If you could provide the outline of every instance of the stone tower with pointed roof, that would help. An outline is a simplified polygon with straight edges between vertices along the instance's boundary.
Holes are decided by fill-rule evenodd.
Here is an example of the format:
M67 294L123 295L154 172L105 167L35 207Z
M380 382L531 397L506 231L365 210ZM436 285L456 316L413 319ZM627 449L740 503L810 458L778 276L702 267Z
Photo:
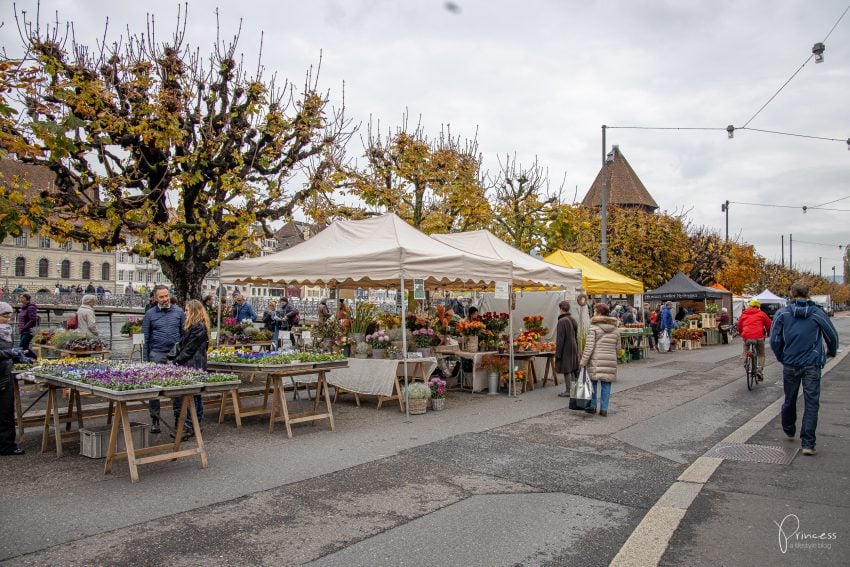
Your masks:
M601 206L602 183L603 173L607 176L608 204L625 208L638 208L651 213L658 209L657 204L649 193L620 150L618 145L613 145L613 160L605 167L601 168L585 197L581 203L584 206L597 208Z

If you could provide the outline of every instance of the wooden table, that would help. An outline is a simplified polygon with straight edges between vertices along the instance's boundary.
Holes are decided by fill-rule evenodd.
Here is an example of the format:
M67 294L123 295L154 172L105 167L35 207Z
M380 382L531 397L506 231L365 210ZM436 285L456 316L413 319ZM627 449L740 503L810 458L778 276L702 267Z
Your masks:
M522 393L527 389L534 390L535 385L538 381L533 359L544 354L538 351L515 351L513 355L515 361L523 362L526 368L527 373L525 380L515 382L518 388ZM502 353L497 355L509 359L510 353ZM548 368L548 360L547 362L547 370Z
M550 375L550 370L555 385L560 385L555 367L555 352L541 352L535 356L545 359L544 374L541 387L545 387Z
M328 419L332 432L335 428L329 392L327 373L347 366L346 360L330 363L311 363L284 365L209 363L208 368L250 375L252 380L255 373L262 372L266 374L262 405L247 411L242 408L240 394L235 390L222 394L219 412L219 423L223 423L225 415L233 415L237 428L241 427L242 418L258 415L269 415L269 433L274 432L275 423L282 421L285 425L288 438L292 438L291 424ZM295 383L301 382L300 377L311 377L303 382L315 382L317 390L312 410L295 414L289 413L283 380L290 379ZM319 405L323 396L325 405L324 411L319 411ZM271 407L269 407L269 398L271 398Z
M82 428L83 423L79 397L81 391L116 402L118 418L112 421L104 474L111 474L114 460L127 459L132 483L139 482L138 465L190 457L199 456L202 468L207 468L208 460L194 403L194 396L204 391L212 392L225 391L235 388L236 384L231 382L193 385L170 388L157 388L123 391L115 391L42 374L36 375L48 385L48 408L45 416L42 443L42 452L46 451L49 441L51 419L53 423L57 455L62 456L62 441L68 432L60 432L61 420L56 402L56 392L60 389L69 388L72 393L72 403L76 409L78 426ZM176 423L185 423L186 412L190 412L196 448L181 449L182 435L175 435L175 442L136 449L132 438L130 418L127 406L127 402L152 400L159 397L182 398L181 411ZM126 451L117 452L118 433L123 429ZM66 419L72 419L70 410Z
M649 338L652 334L649 328L637 330L637 332L621 330L620 338L621 342L621 347L625 352L624 358L627 363L632 360L631 350L636 349L641 352L641 357L645 359L648 355L650 349L649 344Z

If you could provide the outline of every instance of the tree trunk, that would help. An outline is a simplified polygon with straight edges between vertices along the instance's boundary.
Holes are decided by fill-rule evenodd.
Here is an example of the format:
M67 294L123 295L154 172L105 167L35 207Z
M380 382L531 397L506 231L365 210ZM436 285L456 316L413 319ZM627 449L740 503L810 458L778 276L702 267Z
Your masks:
M209 271L205 266L205 262L190 259L178 260L166 257L159 257L159 261L164 273L173 284L178 303L182 307L188 299L203 300L203 280Z

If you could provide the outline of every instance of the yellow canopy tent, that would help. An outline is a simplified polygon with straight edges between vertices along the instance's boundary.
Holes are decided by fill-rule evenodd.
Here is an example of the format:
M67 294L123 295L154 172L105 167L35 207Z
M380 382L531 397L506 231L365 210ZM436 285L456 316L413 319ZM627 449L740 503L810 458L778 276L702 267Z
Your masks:
M644 290L642 282L627 277L605 267L580 253L568 252L559 249L544 258L546 262L565 267L581 269L583 287L588 294L642 294Z

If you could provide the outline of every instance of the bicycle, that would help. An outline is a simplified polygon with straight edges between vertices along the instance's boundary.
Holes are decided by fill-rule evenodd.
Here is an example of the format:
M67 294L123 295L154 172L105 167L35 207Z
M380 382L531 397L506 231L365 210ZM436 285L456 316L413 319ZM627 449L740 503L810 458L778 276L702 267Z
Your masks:
M756 349L757 340L753 339L747 339L746 342L748 348L746 353L745 362L746 377L748 390L752 390L758 378L758 353Z

